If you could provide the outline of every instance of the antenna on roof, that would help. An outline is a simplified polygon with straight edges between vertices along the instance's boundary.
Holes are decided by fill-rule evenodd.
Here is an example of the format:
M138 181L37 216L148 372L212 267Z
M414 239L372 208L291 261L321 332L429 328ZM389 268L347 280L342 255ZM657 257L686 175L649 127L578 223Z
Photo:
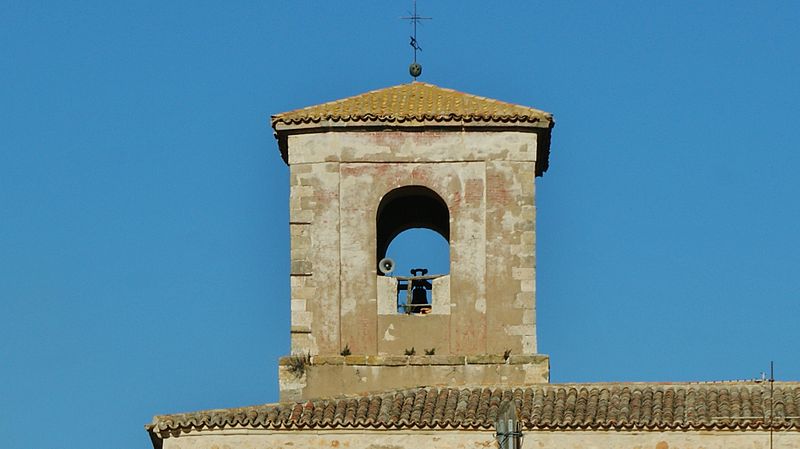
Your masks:
M416 0L413 0L413 13L408 12L410 15L405 17L401 17L401 19L410 21L413 29L413 34L410 38L410 44L413 49L414 58L412 63L409 67L409 74L415 79L422 74L422 66L417 63L417 52L422 50L417 41L417 24L422 22L420 21L433 19L430 17L422 17L417 14Z
M773 435L774 401L774 361L770 361L770 376L769 381L770 391L769 402L770 400L769 421L769 449L773 449Z
M766 398L769 402L769 408L761 413L754 413L750 415L743 414L738 416L717 416L713 419L728 420L761 420L761 425L768 428L768 448L773 449L773 434L777 425L778 429L782 431L784 422L792 420L800 419L800 415L791 415L785 409L782 416L775 416L774 385L775 380L774 371L774 361L770 361L770 376L766 379L766 374L762 371L760 379L754 379L757 383L769 385L768 395Z

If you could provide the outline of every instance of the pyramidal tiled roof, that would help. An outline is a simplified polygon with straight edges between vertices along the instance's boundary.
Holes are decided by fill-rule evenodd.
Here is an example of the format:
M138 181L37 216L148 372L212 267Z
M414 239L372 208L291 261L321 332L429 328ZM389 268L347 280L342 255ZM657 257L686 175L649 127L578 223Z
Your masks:
M800 431L800 382L775 382L771 393L769 382L744 381L740 382L661 384L639 383L601 384L543 384L517 388L499 387L453 388L429 387L345 397L162 416L158 416L145 428L153 434L167 435L185 431L228 428L248 428L281 430L358 428L367 429L491 429L501 403L513 398L525 430L761 430L768 429L790 431Z
M425 124L487 124L524 126L540 128L550 128L553 123L552 115L544 111L469 94L417 81L409 83L381 89L335 101L274 115L272 119L272 126L277 130L281 128L307 125L363 124L402 124L406 125Z

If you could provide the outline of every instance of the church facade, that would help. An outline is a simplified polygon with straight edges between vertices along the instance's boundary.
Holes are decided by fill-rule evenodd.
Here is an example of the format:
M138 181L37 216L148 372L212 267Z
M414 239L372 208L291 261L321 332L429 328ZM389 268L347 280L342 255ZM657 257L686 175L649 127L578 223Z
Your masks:
M158 416L146 427L155 448L197 449L298 447L403 448L496 448L495 420L502 405L512 401L523 433L522 448L800 448L800 383L767 381L696 383L549 384L549 358L536 350L535 178L548 170L553 117L547 112L415 82L272 116L272 123L282 156L290 169L291 301L291 352L279 361L280 402L261 406ZM432 274L423 268L397 274L387 249L395 236L411 228L427 228L440 234L449 244L449 272Z

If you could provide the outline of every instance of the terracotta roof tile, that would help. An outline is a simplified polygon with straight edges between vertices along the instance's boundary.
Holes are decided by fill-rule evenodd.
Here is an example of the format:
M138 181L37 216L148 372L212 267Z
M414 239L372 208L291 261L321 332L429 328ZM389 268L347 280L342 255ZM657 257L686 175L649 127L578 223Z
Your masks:
M764 382L731 382L720 383L649 384L645 383L537 385L520 388L458 388L428 387L366 395L314 400L297 403L280 403L251 407L158 416L146 428L153 433L168 433L202 429L231 427L269 429L400 428L491 429L501 403L513 398L525 428L531 430L654 430L753 429L800 430L800 382L779 382L774 384L771 411L769 384Z
M540 110L473 95L420 82L413 82L368 92L347 98L274 115L272 119L272 125L276 130L282 126L290 126L327 123L328 125L337 123L370 124L390 123L395 124L416 124L436 122L445 124L449 122L468 123L526 124L540 128L552 127L553 120L551 114Z
M412 82L369 92L344 99L273 115L271 121L283 160L288 163L288 134L314 131L345 130L354 127L372 127L400 129L427 127L453 127L458 130L470 127L486 130L510 128L537 133L539 140L535 170L536 176L542 176L549 166L551 128L555 125L551 114L540 110L469 94L420 82Z

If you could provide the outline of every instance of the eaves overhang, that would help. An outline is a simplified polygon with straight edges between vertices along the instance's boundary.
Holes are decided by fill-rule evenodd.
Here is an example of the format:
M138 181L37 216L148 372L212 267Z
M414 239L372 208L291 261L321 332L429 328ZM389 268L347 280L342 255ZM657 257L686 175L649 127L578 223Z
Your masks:
M415 82L377 90L339 100L273 115L271 121L283 160L288 163L288 135L333 132L382 131L424 132L429 131L476 132L516 131L537 134L537 152L536 175L541 176L549 167L550 137L554 122L552 114L536 109L469 94L421 82Z

